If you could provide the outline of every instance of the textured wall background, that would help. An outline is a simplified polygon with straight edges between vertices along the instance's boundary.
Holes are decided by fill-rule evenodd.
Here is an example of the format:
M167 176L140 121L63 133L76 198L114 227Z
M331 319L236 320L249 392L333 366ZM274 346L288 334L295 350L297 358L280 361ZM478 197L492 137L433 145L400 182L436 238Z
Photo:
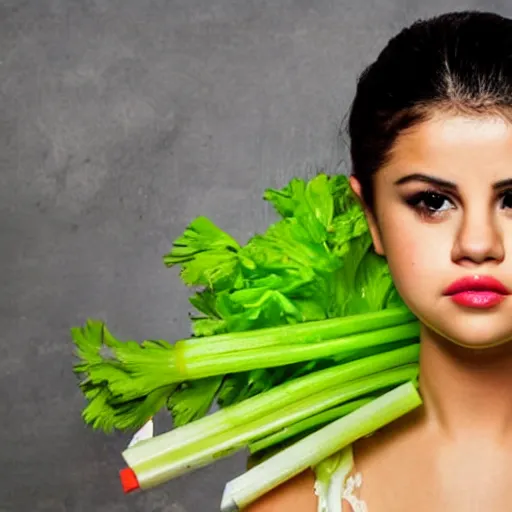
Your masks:
M0 512L93 512L215 512L218 508L224 483L244 470L243 454L145 493L123 497L117 474L129 436L96 434L83 425L80 415L84 403L71 370L73 357L68 328L90 317L104 318L119 338L178 338L188 335L188 293L175 272L164 270L161 257L193 217L204 213L242 242L273 219L272 211L259 199L265 187L282 185L294 175L304 176L320 167L348 171L346 144L337 137L339 124L349 107L358 74L377 54L390 36L414 19L451 10L478 8L512 15L511 0L462 2L454 0L257 0L1 0L0 11ZM167 429L167 418L159 417L157 430Z

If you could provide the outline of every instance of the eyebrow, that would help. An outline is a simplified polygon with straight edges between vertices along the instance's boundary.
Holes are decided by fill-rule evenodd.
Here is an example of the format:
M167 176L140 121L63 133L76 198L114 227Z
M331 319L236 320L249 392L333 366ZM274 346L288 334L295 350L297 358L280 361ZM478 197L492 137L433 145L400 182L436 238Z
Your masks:
M455 183L448 181L432 176L419 173L415 173L413 174L407 175L399 179L394 182L395 185L401 185L413 181L419 181L428 183L439 186L439 187L451 190L457 190L457 186ZM512 178L507 178L509 179L501 180L493 184L493 189L496 190L501 189L508 186L512 186Z

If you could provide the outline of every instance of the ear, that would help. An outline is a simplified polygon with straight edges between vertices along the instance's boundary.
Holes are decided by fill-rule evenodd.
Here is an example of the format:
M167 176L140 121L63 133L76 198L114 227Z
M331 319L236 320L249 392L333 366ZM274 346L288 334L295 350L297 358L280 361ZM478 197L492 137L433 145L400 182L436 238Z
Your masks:
M349 183L352 190L357 197L364 211L369 228L375 250L378 255L385 256L381 235L375 216L365 203L362 194L361 185L355 176L349 176Z

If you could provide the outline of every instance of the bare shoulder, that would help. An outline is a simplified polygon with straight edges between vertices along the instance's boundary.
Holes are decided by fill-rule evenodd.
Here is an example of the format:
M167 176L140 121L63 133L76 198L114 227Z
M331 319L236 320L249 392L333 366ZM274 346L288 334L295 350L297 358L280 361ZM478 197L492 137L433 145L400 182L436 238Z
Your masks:
M383 468L385 475L389 469L390 465L396 470L402 465L393 464L393 461L406 461L411 453L418 454L426 446L422 427L423 421L423 411L413 411L413 412L384 427L370 436L359 440L353 445L354 449L356 466L358 470L364 470L368 471L370 468L379 467Z
M354 459L356 471L361 473L363 484L360 491L360 497L366 504L369 510L377 512L391 510L418 510L418 496L423 494L421 490L428 486L425 482L430 482L434 469L431 463L431 458L433 444L429 439L428 433L421 427L421 423L412 415L385 427L376 432L372 436L358 440L354 445Z
M291 510L295 512L315 512L317 509L317 499L314 490L315 477L312 471L308 470L291 479L263 496L247 508L242 512L279 512Z

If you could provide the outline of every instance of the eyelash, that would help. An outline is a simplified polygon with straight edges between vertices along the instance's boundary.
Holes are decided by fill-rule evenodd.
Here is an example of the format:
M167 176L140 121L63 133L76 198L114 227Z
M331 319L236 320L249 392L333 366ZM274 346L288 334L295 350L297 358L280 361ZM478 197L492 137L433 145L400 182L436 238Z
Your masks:
M406 199L406 203L419 213L422 217L429 218L436 218L441 216L449 210L454 208L453 201L446 195L434 190L425 190L412 195ZM435 201L443 200L442 206L445 201L449 201L452 205L451 207L445 210L438 210L427 205L426 201L433 199ZM499 197L502 199L507 199L512 200L512 188L501 193ZM507 207L512 209L512 203Z

